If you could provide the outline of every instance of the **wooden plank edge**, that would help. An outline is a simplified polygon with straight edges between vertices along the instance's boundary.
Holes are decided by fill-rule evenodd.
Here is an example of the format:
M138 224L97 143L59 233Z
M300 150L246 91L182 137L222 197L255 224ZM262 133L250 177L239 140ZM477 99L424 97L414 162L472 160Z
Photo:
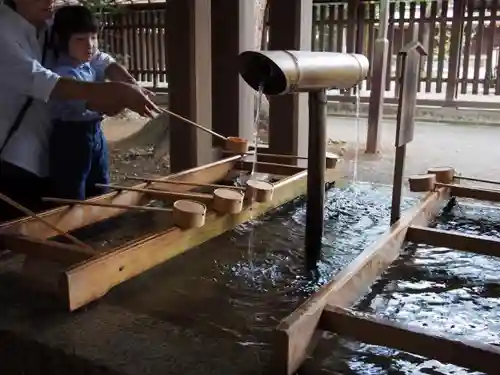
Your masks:
M448 337L444 335L432 333L428 330L420 327L414 327L342 308L335 306L329 305L324 308L321 316L319 328L368 344L392 348L417 355L466 368L470 370L483 372L489 374L497 373L500 359L500 348L487 344L471 340Z
M435 228L429 228L417 226L410 226L407 232L406 240L412 242L437 247L443 247L455 250L470 252L482 255L500 257L500 239L490 238L482 236L460 233L461 232L439 230Z
M83 206L65 206L41 213L40 216L62 230L69 232L116 216L123 213L123 211L111 208ZM164 177L165 181L171 180L207 183L213 183L225 177L234 167L240 156L235 156L202 166ZM42 239L46 239L58 235L54 231L36 220L28 217L17 220L0 224L0 233L16 233ZM122 192L114 192L92 198L88 201L104 203L132 205L141 205L146 197L144 193L124 191ZM165 189L165 183L142 183L134 186L136 188L144 188ZM193 186L169 185L169 191L184 192L192 190Z
M261 173L266 173L274 175L278 175L291 176L298 173L308 169L292 165L283 164L267 162L257 162L256 167L256 172ZM238 163L237 167L239 166L241 170L247 171L251 171L253 166L253 161L243 161Z
M500 190L479 188L462 186L454 184L438 184L438 186L449 188L451 196L466 198L485 201L496 202L500 202Z
M106 254L74 266L61 275L60 284L60 292L68 310L73 311L103 296L113 287L221 234L244 222L262 215L305 193L307 170L275 183L274 199L268 203L255 204L250 208L248 204L242 212L236 215L219 215L211 211L207 213L206 224L200 228L184 230L175 227L142 240L114 250ZM334 174L330 173L329 178L334 178Z
M405 238L408 227L413 224L426 225L436 216L439 211L442 201L449 196L449 189L441 188L425 195L418 205L403 214L401 219L396 223L372 245L367 248L359 255L333 279L305 301L301 306L280 322L276 330L277 340L282 345L274 347L273 354L273 361L276 365L276 374L293 375L299 368L307 356L314 349L310 342L316 330L324 306L329 303L343 307L349 307L365 294L374 282L400 254Z

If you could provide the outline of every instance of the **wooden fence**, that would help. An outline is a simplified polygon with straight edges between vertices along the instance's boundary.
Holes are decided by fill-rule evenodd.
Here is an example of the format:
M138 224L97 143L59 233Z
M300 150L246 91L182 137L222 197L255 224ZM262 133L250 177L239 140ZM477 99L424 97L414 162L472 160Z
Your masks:
M386 84L387 96L395 95L399 73L397 54L401 47L416 35L430 53L423 60L419 91L421 97L449 102L464 96L475 100L500 94L499 64L500 44L500 5L495 1L490 8L473 8L466 4L464 13L458 18L454 12L457 0L426 0L408 2L398 1L390 4L389 28L388 36L390 48ZM140 81L158 87L167 82L167 67L165 61L165 8L161 4L150 7L133 8L115 15L105 15L102 37L105 49L123 58L133 75ZM377 2L367 1L351 7L346 0L342 3L314 5L313 40L313 50L363 53L372 61L375 38L378 32L379 16L379 6ZM458 71L452 69L454 59L450 52L454 44L458 44ZM361 88L362 93L368 93L371 86L371 71ZM452 85L451 96L445 96L447 85ZM458 38L452 38L453 28L458 28ZM449 75L448 71L457 71L456 77ZM464 0L470 5L472 1Z

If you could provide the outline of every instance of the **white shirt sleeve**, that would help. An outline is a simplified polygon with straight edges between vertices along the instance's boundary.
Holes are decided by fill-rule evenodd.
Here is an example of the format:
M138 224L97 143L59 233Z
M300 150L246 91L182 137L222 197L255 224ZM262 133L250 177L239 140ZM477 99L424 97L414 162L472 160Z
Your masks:
M0 35L0 84L7 88L13 92L28 96L47 102L60 76L45 68L27 52L25 52L18 42L14 40L9 40L8 36Z
M108 67L111 64L116 62L116 61L113 57L106 53L99 51L97 51L93 58L90 62L91 67L95 70L98 82L99 81L103 81L105 76L105 71Z

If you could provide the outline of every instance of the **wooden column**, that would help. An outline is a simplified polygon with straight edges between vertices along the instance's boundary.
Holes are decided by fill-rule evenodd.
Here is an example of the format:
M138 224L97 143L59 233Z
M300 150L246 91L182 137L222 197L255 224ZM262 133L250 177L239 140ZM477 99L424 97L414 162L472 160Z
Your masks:
M369 104L367 138L366 153L374 154L378 152L380 136L380 129L383 118L383 112L386 76L387 70L389 42L387 36L389 12L389 0L380 0L380 21L378 35L374 45L374 57L372 63L372 83Z
M308 124L308 97L306 93L271 97L270 106L269 152L280 154L290 154L302 156L307 156ZM270 5L269 21L270 25L270 33L269 50L311 50L312 20L312 0L271 0Z
M239 136L253 141L253 132L254 92L241 78L239 74L237 59L240 52L255 49L254 40L255 31L254 2L250 0L212 0L212 68L213 80L212 84L213 102L213 129L217 132L226 136ZM220 145L220 140L214 140Z
M169 2L167 6L166 17L167 64L168 68L169 94L169 108L174 112L211 129L212 118L211 87L211 17L210 8L211 0L183 0ZM170 118L171 143L170 147L171 171L176 172L204 164L212 161L212 137L205 133L175 118Z

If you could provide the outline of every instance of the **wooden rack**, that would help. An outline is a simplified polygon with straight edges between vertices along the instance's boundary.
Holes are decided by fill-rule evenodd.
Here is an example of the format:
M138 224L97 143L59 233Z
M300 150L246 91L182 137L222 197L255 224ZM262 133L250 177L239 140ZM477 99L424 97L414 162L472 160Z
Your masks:
M271 201L261 203L249 200L244 202L242 210L233 214L223 214L216 212L208 204L212 195L191 192L198 185L215 184L219 183L235 172L251 170L251 163L242 161L242 156L234 156L213 163L162 178L162 182L151 182L141 183L131 188L118 187L117 191L82 202L61 207L38 215L48 226L33 218L24 218L16 221L0 224L0 242L4 249L28 255L27 259L57 262L61 267L50 276L56 279L50 284L57 286L54 291L66 309L73 311L103 296L112 288L190 249L223 233L248 220L259 216L305 193L307 171L300 167L273 163L257 163L257 172L271 174L278 180L273 185L275 193ZM171 204L177 199L188 199L208 206L202 227L188 229L172 226L105 252L88 251L84 248L54 241L53 237L122 215L130 211L126 207L138 209L154 200L161 200ZM337 174L335 170L327 170L327 182L333 182ZM182 182L187 184L168 184L167 181Z
M465 251L491 256L500 256L500 239L494 239L429 228L428 224L436 217L444 203L452 197L459 197L500 202L500 191L466 187L440 183L435 191L427 193L419 205L402 216L374 245L367 248L332 280L313 295L288 317L281 321L276 330L276 339L274 349L275 374L291 375L295 373L314 348L315 334L320 331L328 331L366 343L392 348L489 374L498 373L498 364L500 360L500 347L466 339L462 340L378 318L351 310L352 306L368 292L371 286L401 254L406 242L410 242Z

